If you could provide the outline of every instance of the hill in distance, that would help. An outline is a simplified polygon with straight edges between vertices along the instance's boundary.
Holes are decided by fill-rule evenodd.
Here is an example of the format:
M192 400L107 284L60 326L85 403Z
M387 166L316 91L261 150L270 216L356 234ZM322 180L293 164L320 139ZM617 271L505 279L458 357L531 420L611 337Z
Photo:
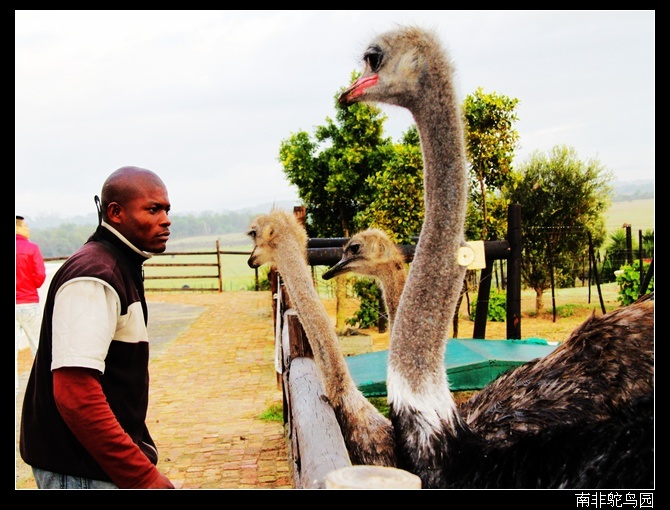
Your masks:
M65 218L46 216L34 218L28 218L31 229L45 229L56 228L64 224L79 226L85 226L89 225L94 227L98 224L97 213L91 213L87 215L82 215ZM293 207L299 204L290 201L280 201L276 202L260 204L252 207L235 210L228 210L220 211L214 214L225 214L229 213L246 214L252 215L269 212L273 207L289 211L293 211ZM191 213L181 214L175 213L170 216L197 216L202 213Z
M655 181L651 180L637 180L635 181L616 181L613 183L614 193L613 201L617 202L644 199L654 199ZM33 218L28 218L31 228L36 229L43 229L56 228L65 224L72 224L78 226L90 225L93 226L97 225L97 216L94 212L84 216L83 215L66 218L48 216ZM252 215L269 212L273 208L283 209L288 211L292 211L294 206L299 205L296 201L279 201L260 204L246 208L214 212L217 214L235 213ZM174 216L197 216L201 213L189 213L180 215L175 212Z

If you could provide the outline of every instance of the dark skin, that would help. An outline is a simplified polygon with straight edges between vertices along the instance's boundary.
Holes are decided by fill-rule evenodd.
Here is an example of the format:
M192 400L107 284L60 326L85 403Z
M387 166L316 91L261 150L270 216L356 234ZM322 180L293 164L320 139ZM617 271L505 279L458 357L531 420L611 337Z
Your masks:
M170 203L166 187L160 178L154 173L148 170L136 167L122 167L110 175L103 185L101 196L101 202L105 221L117 230L129 241L140 250L151 253L161 253L165 251L170 232L169 228L171 224L169 217Z
M112 226L137 248L148 253L164 253L170 233L169 229L171 222L168 216L170 204L166 187L162 180L154 173L148 170L136 167L122 167L110 175L103 185L101 196L102 211L105 222ZM65 374L72 380L81 380L83 384L96 374L89 369L76 367L64 367L53 372L55 378ZM146 488L150 489L174 488L172 482L161 472Z

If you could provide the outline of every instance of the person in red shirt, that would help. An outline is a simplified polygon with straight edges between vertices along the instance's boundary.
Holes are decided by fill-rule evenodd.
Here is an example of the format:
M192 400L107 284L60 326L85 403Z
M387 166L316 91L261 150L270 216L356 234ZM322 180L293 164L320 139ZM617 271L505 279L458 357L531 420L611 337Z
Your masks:
M84 245L68 258L53 276L44 304L40 341L26 388L21 417L20 436L20 456L32 469L38 489L57 489L174 488L173 483L157 469L158 451L146 424L149 396L149 349L147 304L144 293L143 264L155 253L164 253L170 233L170 202L165 184L153 171L132 166L120 167L108 177L103 185L99 200L96 195L100 224Z
M15 367L18 361L18 353L22 335L26 336L33 358L36 352L39 339L42 311L39 301L38 289L42 286L46 278L46 270L39 246L29 240L30 230L27 222L23 216L16 215L16 236L15 259L16 278L15 283ZM16 386L18 389L18 368L16 374Z

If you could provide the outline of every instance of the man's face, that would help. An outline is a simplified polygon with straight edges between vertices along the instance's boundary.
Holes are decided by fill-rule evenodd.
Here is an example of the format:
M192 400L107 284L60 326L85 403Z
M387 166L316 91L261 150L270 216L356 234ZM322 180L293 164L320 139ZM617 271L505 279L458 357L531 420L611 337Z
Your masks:
M116 228L134 245L141 250L151 253L161 253L166 250L166 246L170 233L169 229L171 222L168 216L170 208L170 202L165 187L158 185L146 187L138 192L137 196L125 204L121 209L119 213L120 224Z

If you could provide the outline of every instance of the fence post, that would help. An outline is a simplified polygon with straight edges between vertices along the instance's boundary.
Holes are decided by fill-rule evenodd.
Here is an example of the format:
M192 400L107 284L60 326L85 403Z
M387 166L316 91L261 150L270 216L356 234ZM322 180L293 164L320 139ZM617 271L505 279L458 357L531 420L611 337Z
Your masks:
M640 272L639 280L641 284L644 280L644 260L643 239L643 235L642 230L638 230L638 242L639 250L638 248L639 268L639 274Z
M510 253L507 262L507 288L506 293L507 297L506 301L507 309L506 323L507 339L521 339L521 273L522 239L521 210L521 204L511 204L508 208L508 231L507 236L510 249Z
M626 233L626 258L628 266L633 264L632 236L632 226L629 224L624 224L625 229Z
M221 254L220 251L220 243L218 239L216 241L217 267L218 277L219 292L221 293L223 291L222 274Z
M589 258L593 261L594 271L594 276L599 297L602 311L603 315L606 314L606 309L602 295L598 274L597 268L597 264L595 260L593 241L591 232L587 230L589 249Z

